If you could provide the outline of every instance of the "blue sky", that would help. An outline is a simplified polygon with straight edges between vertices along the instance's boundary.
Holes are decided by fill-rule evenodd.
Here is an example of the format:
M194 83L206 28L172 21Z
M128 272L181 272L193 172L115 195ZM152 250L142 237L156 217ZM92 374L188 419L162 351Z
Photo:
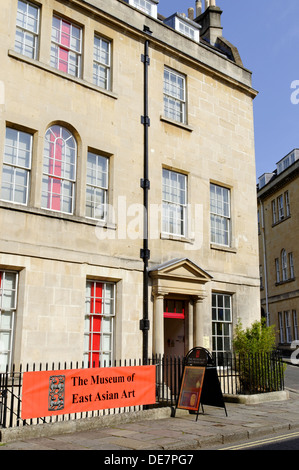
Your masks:
M253 73L252 80L253 86L259 93L254 102L256 170L257 177L276 168L276 163L294 148L299 148L299 0L216 0L216 5L223 10L222 18L223 36L237 47L241 56L244 66ZM158 10L162 15L169 16L175 12L187 13L189 7L195 7L195 0L160 0ZM290 97L295 99L293 104Z

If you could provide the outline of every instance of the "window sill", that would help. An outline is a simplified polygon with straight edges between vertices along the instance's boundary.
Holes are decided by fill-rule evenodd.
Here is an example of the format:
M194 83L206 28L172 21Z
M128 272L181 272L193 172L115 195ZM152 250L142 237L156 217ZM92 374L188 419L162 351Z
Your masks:
M6 209L14 211L23 212L34 215L48 217L56 219L89 225L106 229L116 230L117 227L116 224L107 222L100 220L64 213L41 208L31 207L11 202L7 202L0 200L0 209Z
M274 223L272 223L272 227L274 227L289 219L290 217L291 219L291 215L287 215L289 216L286 216Z
M18 53L11 49L8 49L8 56L26 63L48 72L73 82L97 92L103 94L117 100L118 95L112 92L99 87L81 78L75 77L66 73L60 71L37 60L29 58L19 53Z
M180 242L193 244L194 242L194 240L183 236L175 235L161 232L160 237L163 240L167 240L178 241Z
M296 279L294 276L293 278L289 278L289 279L277 282L275 282L275 286L279 286L282 285L287 284L296 280Z
M160 120L169 124L172 125L179 127L190 132L193 132L193 128L192 127L188 125L171 119L164 116L160 116Z
M237 253L237 249L235 248L230 247L222 245L218 245L218 244L211 243L210 246L210 248L215 250L227 252L232 253Z

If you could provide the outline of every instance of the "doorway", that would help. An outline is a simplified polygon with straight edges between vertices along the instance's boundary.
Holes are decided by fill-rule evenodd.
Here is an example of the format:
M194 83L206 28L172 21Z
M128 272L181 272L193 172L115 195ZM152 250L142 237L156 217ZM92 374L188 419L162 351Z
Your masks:
M164 354L167 356L177 357L181 357L185 355L185 330L186 308L186 300L168 299L164 299Z

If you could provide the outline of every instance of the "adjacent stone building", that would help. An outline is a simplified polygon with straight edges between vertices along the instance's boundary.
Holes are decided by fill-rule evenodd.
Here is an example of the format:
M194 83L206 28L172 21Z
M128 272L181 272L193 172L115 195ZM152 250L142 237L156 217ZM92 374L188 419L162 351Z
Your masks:
M299 342L298 316L299 312L299 286L296 274L296 266L299 255L298 242L299 210L298 178L299 172L299 149L294 149L277 163L276 168L273 172L262 175L259 179L257 196L258 197L259 241L261 292L261 306L263 315L267 317L268 325L274 325L277 333L277 345L284 355L289 356Z
M0 369L12 363L133 359L152 354L184 354L194 346L203 346L220 354L230 349L234 326L240 317L245 327L260 316L258 244L253 118L252 102L256 94L251 82L251 72L244 67L237 50L222 36L221 9L208 0L203 11L200 0L185 14L177 13L169 19L159 15L159 0L12 0L2 3L1 27L0 116L0 227Z

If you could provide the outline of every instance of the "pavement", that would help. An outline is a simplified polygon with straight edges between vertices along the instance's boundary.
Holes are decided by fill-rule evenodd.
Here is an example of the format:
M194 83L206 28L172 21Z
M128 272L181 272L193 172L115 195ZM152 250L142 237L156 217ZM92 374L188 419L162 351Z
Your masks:
M8 434L3 433L0 445L0 450L102 450L114 460L125 451L137 456L137 451L157 451L163 453L172 451L177 452L186 451L207 450L212 446L228 444L242 440L248 440L270 435L278 432L299 431L299 390L287 390L287 394L282 397L278 395L271 398L265 396L263 401L244 403L226 402L227 417L224 409L212 406L204 406L204 413L200 412L198 418L184 410L176 410L175 417L171 417L171 408L160 410L148 410L140 412L134 412L128 420L110 420L104 421L98 420L98 424L93 420L92 429L66 429L57 432L51 425L43 425L42 429L54 430L46 435L40 435L36 437L28 436L25 432L18 435L11 442Z

